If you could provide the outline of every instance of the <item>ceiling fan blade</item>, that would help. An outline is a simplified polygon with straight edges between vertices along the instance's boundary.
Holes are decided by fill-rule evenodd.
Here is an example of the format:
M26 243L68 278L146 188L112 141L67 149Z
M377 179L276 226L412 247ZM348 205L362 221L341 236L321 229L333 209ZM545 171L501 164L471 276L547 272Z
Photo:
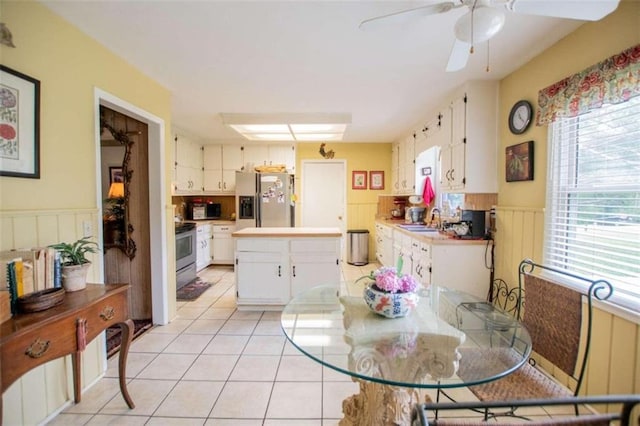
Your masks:
M452 72L457 71L463 69L466 65L469 57L471 45L469 43L456 39L452 49L448 63L446 69L447 72Z
M513 0L506 5L507 9L520 14L524 14L593 21L599 20L615 10L618 6L619 0Z
M451 1L447 1L439 3L427 5L400 11L367 19L363 21L358 25L361 30L367 30L376 28L382 25L390 24L395 22L399 22L419 16L424 16L442 13L446 12L456 7L462 6L462 4L458 5Z

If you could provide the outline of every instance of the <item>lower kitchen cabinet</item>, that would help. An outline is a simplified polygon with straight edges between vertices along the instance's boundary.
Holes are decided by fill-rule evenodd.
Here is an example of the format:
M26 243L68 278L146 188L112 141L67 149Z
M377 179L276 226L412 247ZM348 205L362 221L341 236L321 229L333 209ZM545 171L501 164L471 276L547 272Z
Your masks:
M212 252L212 226L209 224L197 224L197 237L196 268L198 272L211 264Z
M376 258L381 265L386 266L395 266L395 262L393 258L393 231L391 227L376 222Z
M225 264L232 265L234 262L234 242L231 234L236 230L236 226L226 225L213 225L212 238L212 264Z
M340 283L340 237L295 237L291 238L236 238L235 245L237 301L238 309L281 309L292 297L317 285L332 285L338 288Z
M412 274L415 279L425 287L434 284L459 290L476 296L482 299L486 298L489 290L490 280L490 270L487 266L490 262L490 241L465 241L461 240L453 241L442 237L432 238L425 236L421 236L402 230L397 227L376 223L377 243L377 259L383 266L396 266L398 258L402 257L403 261L402 274ZM392 238L385 238L385 232L391 232ZM389 256L385 254L388 249L385 244L391 247Z

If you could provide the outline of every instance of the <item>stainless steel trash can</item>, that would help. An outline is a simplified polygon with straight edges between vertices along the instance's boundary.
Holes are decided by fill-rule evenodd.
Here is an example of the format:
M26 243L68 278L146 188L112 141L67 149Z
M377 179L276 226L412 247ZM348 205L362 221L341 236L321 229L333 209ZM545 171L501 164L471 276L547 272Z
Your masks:
M364 229L347 230L347 263L359 266L368 264L368 258L369 250L368 252L369 230Z

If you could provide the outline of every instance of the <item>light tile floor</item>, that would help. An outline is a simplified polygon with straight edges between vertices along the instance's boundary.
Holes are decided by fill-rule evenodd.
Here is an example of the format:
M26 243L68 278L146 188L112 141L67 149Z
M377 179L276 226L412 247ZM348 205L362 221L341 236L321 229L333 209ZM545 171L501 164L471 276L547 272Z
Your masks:
M125 425L290 426L336 426L342 417L342 400L358 392L358 387L349 377L322 366L303 355L286 340L280 327L280 311L236 311L233 268L211 267L198 274L205 280L216 284L193 302L178 302L177 317L168 325L155 327L134 341L130 350L127 367L128 389L136 404L136 409L129 410L119 392L116 355L108 360L107 374L83 394L82 402L69 407L51 421L50 425ZM342 269L344 281L352 281L368 273L379 265L371 264L361 267L345 264ZM467 389L452 392L459 401L475 398Z

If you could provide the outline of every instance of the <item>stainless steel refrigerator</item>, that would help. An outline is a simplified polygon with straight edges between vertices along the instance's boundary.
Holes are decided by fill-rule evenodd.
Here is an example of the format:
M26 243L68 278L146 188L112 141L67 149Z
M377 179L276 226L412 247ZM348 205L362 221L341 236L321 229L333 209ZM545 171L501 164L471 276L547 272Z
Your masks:
M286 173L268 173L236 172L236 226L238 230L249 227L293 227L295 222L294 181L294 176Z

